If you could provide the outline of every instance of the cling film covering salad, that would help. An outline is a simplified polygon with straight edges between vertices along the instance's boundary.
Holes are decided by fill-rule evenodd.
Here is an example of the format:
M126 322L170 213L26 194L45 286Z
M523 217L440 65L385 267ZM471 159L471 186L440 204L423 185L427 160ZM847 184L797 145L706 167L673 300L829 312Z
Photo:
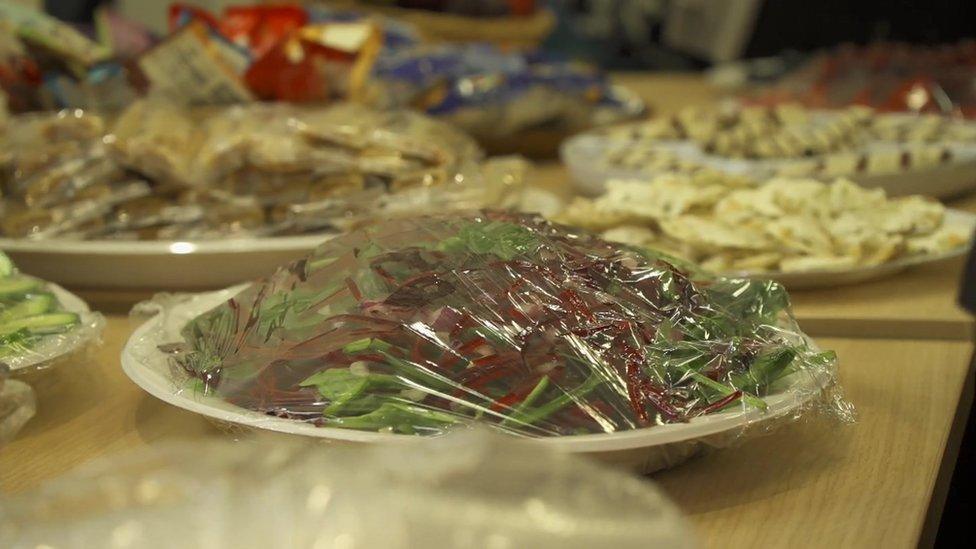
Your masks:
M85 308L79 309L66 307L50 284L42 280L20 273L12 262L4 253L0 251L0 367L16 372L29 367L46 365L50 360L71 351L97 336L103 322L99 315L91 313Z
M782 287L770 281L707 278L690 268L647 251L614 244L529 215L483 212L398 219L373 225L326 242L311 255L246 288L230 300L188 322L182 330L183 341L159 346L177 372L189 375L182 390L203 393L253 411L325 427L423 435L436 434L475 419L505 431L532 436L607 433L683 422L730 410L766 411L770 402L802 384L818 395L833 383L834 353L818 351L799 331L790 313L788 296Z

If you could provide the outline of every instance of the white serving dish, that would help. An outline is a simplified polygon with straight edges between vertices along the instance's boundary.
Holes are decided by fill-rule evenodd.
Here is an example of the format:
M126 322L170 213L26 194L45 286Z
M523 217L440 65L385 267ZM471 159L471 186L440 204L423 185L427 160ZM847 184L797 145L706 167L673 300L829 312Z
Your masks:
M966 255L972 247L972 241L968 246L937 254L917 255L902 258L876 266L865 266L842 270L825 270L798 272L751 272L723 273L726 277L763 278L776 280L791 290L825 288L847 285L875 280L895 275L912 267L940 262ZM972 234L976 231L976 214L958 210L948 209L945 216L945 224L959 228Z
M308 423L275 417L237 407L218 398L201 394L183 386L185 382L175 377L166 355L158 350L158 345L181 341L180 330L191 319L219 305L247 287L240 285L225 290L174 297L174 302L160 305L157 301L148 305L156 314L134 331L123 350L121 360L123 369L131 380L152 395L170 404L205 416L220 423L338 441L361 443L416 440L415 436L314 426ZM828 375L817 376L809 373L799 373L785 379L790 388L764 398L769 410L764 412L751 408L742 408L696 418L687 423L662 425L649 428L605 434L580 435L533 439L559 450L587 455L645 472L649 472L674 465L709 447L727 446L736 440L748 429L765 429L776 420L789 418L813 402L831 382Z
M78 288L197 290L220 288L270 274L279 266L303 257L332 235L321 234L283 237L245 238L193 242L171 241L95 241L41 240L0 238L0 249L7 253L23 272L67 286Z
M912 169L886 173L854 173L843 176L863 186L873 188L883 188L890 197L917 194L945 199L955 197L976 189L976 144L950 143L944 146L953 151L953 158L950 162L923 169ZM604 190L606 181L613 179L649 179L658 173L646 170L613 168L605 166L603 159L614 140L601 133L592 132L578 135L564 142L560 151L561 158L571 173L575 187L580 193L592 196L601 194ZM776 172L775 167L791 160L756 160L730 159L704 153L691 141L656 141L654 147L675 154L680 158L734 174L749 175L760 178L769 178ZM897 145L876 142L867 148L889 148Z

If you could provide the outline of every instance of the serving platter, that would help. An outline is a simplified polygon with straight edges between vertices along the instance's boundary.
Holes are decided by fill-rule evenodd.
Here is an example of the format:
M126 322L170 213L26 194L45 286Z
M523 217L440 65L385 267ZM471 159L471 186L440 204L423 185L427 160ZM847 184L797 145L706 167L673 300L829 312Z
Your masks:
M66 333L43 337L29 352L4 359L3 361L13 373L51 366L72 355L99 337L104 321L100 315L92 312L82 299L54 283L48 283L45 289L53 294L66 312L77 313L81 322Z
M865 187L884 189L890 197L917 194L939 198L951 198L976 189L976 145L967 143L945 143L945 147L952 152L952 159L948 162L927 167L879 173L856 172L843 176ZM652 170L631 169L606 166L605 155L621 142L603 132L588 132L569 139L561 145L560 156L570 172L575 188L582 194L593 196L601 194L604 190L606 181L614 179L648 179L660 173ZM695 144L689 141L660 140L650 145L650 149L673 155L683 160L733 174L764 178L773 177L784 164L796 162L792 160L759 160L731 159L705 153ZM898 144L877 142L866 147L866 151L899 148Z
M86 241L18 239L0 238L0 247L24 271L38 277L71 287L83 288L195 290L220 288L269 274L279 266L306 255L333 235L318 234L312 235L195 241Z
M239 285L219 291L171 296L141 305L140 311L153 315L133 333L123 350L121 361L123 370L131 380L151 395L174 406L205 416L219 423L338 441L365 443L418 440L416 436L315 426L309 423L280 418L237 407L219 398L194 391L170 364L168 356L158 349L159 345L181 341L180 331L187 322L238 294L247 285ZM649 472L676 464L701 450L703 444L713 447L725 446L737 440L746 429L763 428L780 419L788 418L814 403L832 381L827 373L801 372L782 379L783 389L764 398L769 408L764 412L751 408L741 408L694 418L689 423L671 424L614 433L579 435L532 439L562 451L585 454L645 472Z
M973 243L971 240L966 246L935 254L921 254L903 257L883 264L871 266L862 266L840 270L820 270L789 272L742 272L722 273L726 276L749 278L764 278L776 280L791 290L811 289L841 286L872 281L895 275L916 266L932 264L964 256L972 249ZM956 228L971 235L976 233L976 214L947 208L944 221L948 226Z

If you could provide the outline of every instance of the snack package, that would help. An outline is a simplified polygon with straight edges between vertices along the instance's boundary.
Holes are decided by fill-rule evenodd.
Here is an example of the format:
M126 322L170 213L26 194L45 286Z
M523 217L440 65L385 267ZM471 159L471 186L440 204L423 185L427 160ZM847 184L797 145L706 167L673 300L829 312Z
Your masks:
M678 510L653 483L576 458L483 432L474 432L421 443L370 447L308 444L281 438L240 441L200 441L165 445L140 453L101 461L72 472L31 493L0 497L0 545L14 549L40 546L110 546L124 540L127 545L148 548L180 546L189 549L289 547L343 548L484 547L505 546L566 549L608 545L621 548L660 547L691 549L699 544Z
M196 44L203 43L208 51L229 54L235 50L242 51L245 57L233 65L233 84L242 84L253 97L265 100L296 102L327 102L339 99L358 99L373 63L383 43L382 32L369 20L316 22L311 24L309 14L304 8L293 6L265 6L227 7L221 15L213 15L203 10L176 4L170 9L170 27L176 34L185 34L187 28L195 28ZM182 53L205 62L206 58L200 51ZM219 103L224 101L201 101L197 96L195 102ZM193 91L189 87L180 91L185 95ZM160 78L166 73L157 71Z
M5 104L5 110L17 112L37 107L40 100L36 93L42 77L37 62L28 55L27 49L16 33L16 28L11 21L0 19L0 96Z
M320 107L259 103L226 107L185 107L152 99L138 101L110 121L82 110L14 116L3 135L2 186L0 234L16 238L164 240L208 239L241 236L255 237L337 231L386 215L489 207L521 208L523 162L514 158L485 161L475 141L446 124L411 111L376 111L352 103Z
M137 64L149 82L153 93L174 103L186 105L203 104L225 104L251 101L255 97L242 80L242 73L250 63L250 57L238 48L214 35L203 23L193 21L171 35L140 58Z
M544 438L640 431L630 441L659 431L665 438L695 444L677 433L700 424L714 424L728 445L749 427L777 418L793 418L812 407L847 412L828 396L835 376L835 356L819 349L796 327L784 288L770 281L710 278L644 250L622 246L527 215L483 212L397 219L373 224L325 242L312 255L244 288L225 302L182 323L165 317L156 328L141 331L139 364L170 380L177 393L196 402L219 402L220 410L238 410L244 424L307 434L344 438L343 432L365 431L351 440L378 440L395 435L438 435L477 421L512 434ZM298 432L286 423L307 425Z
M56 285L19 273L9 258L0 251L0 363L12 373L19 374L49 366L64 355L75 352L99 337L104 322L100 315L90 312L85 304Z
M111 53L105 47L91 40L67 24L45 13L14 2L2 2L0 6L0 21L6 21L13 27L20 38L33 46L51 53L75 68L79 69L91 66L106 59Z
M168 102L140 100L129 106L113 123L109 141L110 152L117 163L122 167L164 185L189 185L192 177L190 162L195 154L203 137L198 123L186 109L181 109Z
M558 131L578 131L594 125L620 121L642 114L644 107L637 99L623 99L612 89L606 76L592 66L548 59L538 54L505 53L489 45L477 44L462 46L423 46L387 52L378 59L374 71L378 90L374 90L375 101L399 105L407 104L451 121L476 137L513 137L526 130L543 129Z
M497 186L476 182L484 172L479 164L481 152L469 138L446 125L407 111L374 111L352 103L321 109L313 109L284 105L258 105L229 109L210 119L206 129L208 137L197 154L195 171L203 184L233 196L252 196L264 207L272 208L272 219L285 225L294 224L310 229L363 219L382 211L387 203L409 203L426 211L437 211L433 205L452 201L456 187L476 193L486 200L495 199L486 193Z

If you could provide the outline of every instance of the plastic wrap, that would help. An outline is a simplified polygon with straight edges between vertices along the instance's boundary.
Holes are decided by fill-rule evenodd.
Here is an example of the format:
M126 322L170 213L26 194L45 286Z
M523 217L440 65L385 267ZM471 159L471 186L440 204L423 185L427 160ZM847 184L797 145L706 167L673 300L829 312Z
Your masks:
M36 404L34 392L29 385L20 381L9 379L9 369L0 362L0 449L12 440L20 430L34 415L36 411Z
M90 312L84 302L57 286L18 272L6 255L0 252L0 365L17 375L50 366L66 356L82 349L100 336L104 321L99 314Z
M788 297L782 287L772 282L709 278L675 266L649 252L617 245L528 216L489 212L401 219L373 225L322 244L311 256L247 287L223 303L179 326L176 335L150 325L135 334L128 350L145 349L144 364L123 364L127 369L147 367L171 379L179 399L224 401L223 418L249 416L247 424L261 426L259 416L283 429L281 422L306 424L331 435L351 430L385 434L435 435L478 419L508 433L544 438L642 431L664 435L659 442L683 440L721 431L733 434L778 415L792 417L822 402L820 395L834 382L834 354L820 351L799 331L790 314ZM168 372L149 364L169 356Z
M281 440L182 443L89 465L26 495L0 497L0 545L14 549L42 546L76 546L222 548L297 547L335 548L404 547L515 547L564 548L603 546L693 548L699 544L677 509L652 483L526 443L480 433L467 433L424 444L400 444L371 447L326 446Z
M414 112L376 111L348 103L322 108L261 104L223 108L182 109L163 102L138 101L113 121L81 111L15 117L5 133L3 218L0 233L13 238L113 240L178 240L289 235L338 230L405 205L415 212L462 208L507 207L518 202L523 164L512 159L483 163L481 151L471 138L447 125Z

